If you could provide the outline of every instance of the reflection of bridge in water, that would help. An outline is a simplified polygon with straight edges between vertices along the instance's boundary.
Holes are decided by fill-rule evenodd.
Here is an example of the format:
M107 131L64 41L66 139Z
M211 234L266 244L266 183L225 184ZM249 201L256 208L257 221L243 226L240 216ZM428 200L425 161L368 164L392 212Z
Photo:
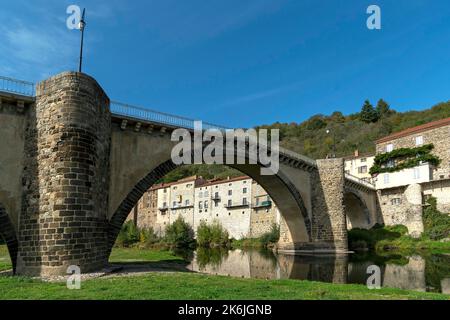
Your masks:
M238 249L229 251L222 255L221 259L216 258L214 262L208 261L199 261L195 257L187 268L195 272L236 277L266 279L294 279L346 284L351 283L366 284L368 276L366 267L376 264L372 261L349 262L349 255L275 255L270 252L262 252L255 250L244 251ZM416 255L405 259L402 264L387 263L380 266L381 272L381 282L383 287L388 287L420 291L427 291L426 276L426 261L421 257ZM445 278L440 280L442 292L448 292L450 288L450 280Z

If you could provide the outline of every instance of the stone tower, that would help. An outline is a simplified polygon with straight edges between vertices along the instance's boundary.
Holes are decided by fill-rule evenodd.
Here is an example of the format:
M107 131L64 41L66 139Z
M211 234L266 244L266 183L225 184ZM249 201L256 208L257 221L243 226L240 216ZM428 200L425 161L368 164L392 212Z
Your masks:
M82 73L66 72L39 83L36 90L36 108L30 111L26 132L25 165L22 181L23 185L22 210L19 225L19 250L17 264L17 274L43 276L57 274L65 274L69 265L80 265L82 273L102 268L107 262L107 210L108 206L110 134L111 118L109 107L109 98L94 79Z

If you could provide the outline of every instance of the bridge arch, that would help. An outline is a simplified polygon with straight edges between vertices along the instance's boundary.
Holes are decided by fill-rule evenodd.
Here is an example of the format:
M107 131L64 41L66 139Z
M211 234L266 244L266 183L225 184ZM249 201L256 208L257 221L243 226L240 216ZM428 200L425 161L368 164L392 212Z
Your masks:
M351 188L346 188L345 190L343 203L344 203L345 212L348 230L355 228L368 229L374 223L371 221L371 217L369 208L365 201L358 191Z
M0 202L0 236L5 242L8 248L13 267L13 271L15 274L16 267L18 248L18 243L15 229L10 219L4 206Z
M290 242L297 243L309 243L311 240L311 226L310 217L304 199L304 195L300 194L298 188L287 174L283 172L282 166L276 175L261 175L260 170L263 165L259 163L257 164L243 164L227 165L249 176L265 189L277 206L279 210L286 228L286 236ZM110 193L111 200L116 201L116 206L110 213L108 232L108 237L109 249L111 250L123 224L132 209L147 190L159 180L179 166L173 163L170 158L170 154L167 149L162 151L166 156L155 155L155 148L148 154L160 159L165 158L166 160L162 161L155 165L141 161L135 171L142 172L143 166L146 173L143 178L135 175L134 181L128 184L130 190L118 202L115 195ZM249 158L247 153L246 163L248 163ZM307 181L303 181L305 185L308 185ZM115 184L121 184L119 181ZM119 176L119 180L123 180ZM117 188L112 187L113 190Z

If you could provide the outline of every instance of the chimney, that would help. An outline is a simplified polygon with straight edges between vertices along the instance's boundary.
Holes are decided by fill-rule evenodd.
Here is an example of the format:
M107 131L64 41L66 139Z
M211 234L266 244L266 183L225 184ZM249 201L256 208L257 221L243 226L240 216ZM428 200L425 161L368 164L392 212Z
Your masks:
M359 157L359 151L357 148L354 152L354 157Z

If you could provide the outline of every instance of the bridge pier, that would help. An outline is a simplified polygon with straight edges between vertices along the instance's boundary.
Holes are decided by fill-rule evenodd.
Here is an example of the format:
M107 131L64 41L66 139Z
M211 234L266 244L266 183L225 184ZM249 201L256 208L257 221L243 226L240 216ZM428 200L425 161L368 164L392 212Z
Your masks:
M17 264L17 274L24 275L44 276L65 274L69 265L78 265L83 273L102 268L107 262L107 214L108 202L110 134L111 118L109 108L109 99L102 89L93 78L81 73L66 72L39 83L36 91L36 109L30 111L26 132L25 165L23 176L23 201L18 234L19 246Z
M278 252L283 253L348 253L347 232L346 218L344 204L344 161L340 158L335 159L322 159L316 161L318 170L311 173L311 195L312 211L310 237L310 242L302 243L297 243L293 242L289 235L289 231L286 224L283 219L280 228L280 240L278 244Z

